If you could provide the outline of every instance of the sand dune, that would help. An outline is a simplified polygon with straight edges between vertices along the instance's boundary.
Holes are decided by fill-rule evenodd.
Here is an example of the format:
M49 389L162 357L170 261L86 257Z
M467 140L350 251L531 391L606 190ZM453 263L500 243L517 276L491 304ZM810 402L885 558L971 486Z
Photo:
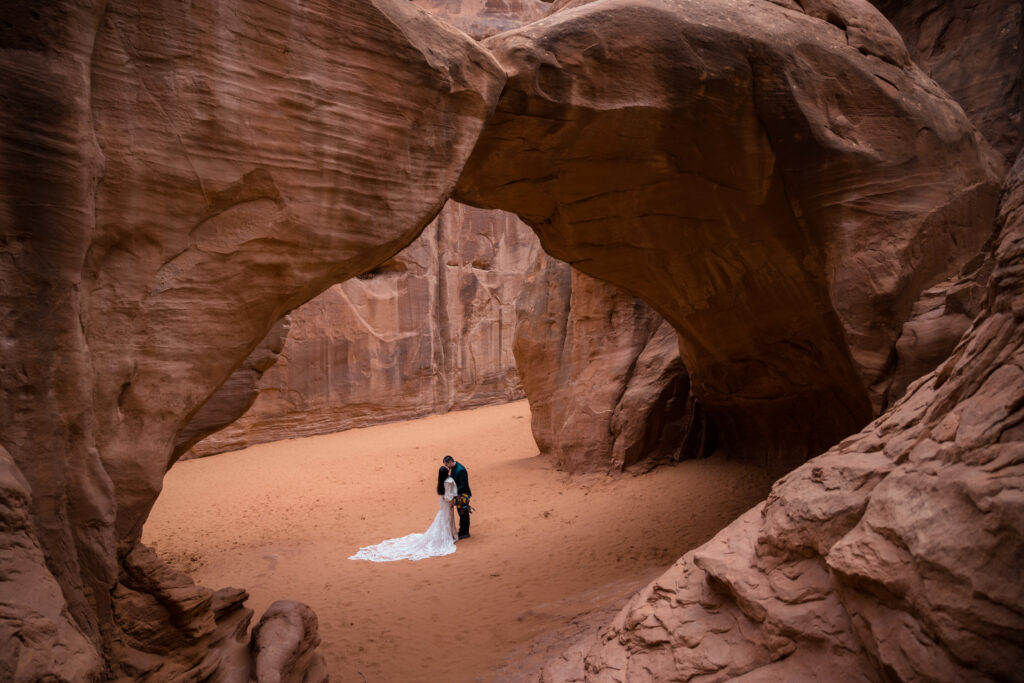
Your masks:
M208 587L238 586L248 588L257 616L277 598L307 602L319 615L323 651L334 680L379 682L529 680L539 663L560 650L586 626L607 621L630 595L766 494L772 478L762 469L717 458L660 468L644 475L566 477L540 456L530 434L528 405L520 402L315 437L278 442L174 465L143 536L168 561ZM346 559L360 547L427 528L436 512L435 472L447 452L468 467L474 495L473 538L460 542L455 555L416 562L372 563Z

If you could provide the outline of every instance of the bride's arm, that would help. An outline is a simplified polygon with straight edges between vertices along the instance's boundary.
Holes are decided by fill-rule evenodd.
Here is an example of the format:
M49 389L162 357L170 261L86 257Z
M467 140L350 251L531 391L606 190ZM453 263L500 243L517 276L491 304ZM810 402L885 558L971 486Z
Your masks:
M457 487L455 482L452 477L448 477L444 483L445 494L444 495L445 500L450 502L456 497L457 493Z

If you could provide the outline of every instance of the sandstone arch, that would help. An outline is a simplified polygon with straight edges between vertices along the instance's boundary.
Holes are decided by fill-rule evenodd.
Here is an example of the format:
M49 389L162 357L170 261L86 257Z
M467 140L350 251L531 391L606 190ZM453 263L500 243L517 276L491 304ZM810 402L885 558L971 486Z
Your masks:
M867 2L795 4L603 0L591 3L565 3L546 19L483 41L509 73L508 84L455 190L457 200L516 212L537 231L548 253L643 297L676 328L694 390L734 454L775 462L800 462L863 425L882 401L875 384L885 376L891 346L919 291L957 268L975 253L990 231L1002 162L969 125L958 106L911 64L898 34Z
M137 678L150 674L165 680L209 674L217 665L214 623L239 602L236 595L220 605L208 591L167 573L136 542L181 431L192 415L287 311L329 285L375 267L411 241L442 206L505 79L495 61L473 41L401 0L354 0L335 13L328 4L298 8L289 2L168 2L28 3L7 9L0 37L2 179L4 366L0 378L0 443L11 456L8 491L29 490L31 501L11 493L12 520L28 516L41 553L29 553L21 536L7 536L4 552L54 576L60 592L43 600L5 581L13 608L5 613L16 634L5 645L16 681L69 675L60 659L77 661L75 680L100 677L102 651L111 677ZM32 642L69 654L59 658L35 655Z
M283 2L111 2L14 6L0 30L3 297L0 460L6 515L3 555L46 584L39 594L5 580L5 617L25 643L38 636L44 656L16 646L4 675L29 680L51 673L81 678L208 675L221 671L217 643L241 623L237 593L215 595L165 572L136 541L184 426L284 313L333 282L373 269L414 238L450 194L506 78L489 52L399 0L351 0L337 16ZM908 64L897 38L863 9L801 11L762 2L741 13L727 0L709 4L614 0L574 9L488 42L512 77L458 188L457 197L513 209L535 225L552 253L645 296L687 337L684 349L699 391L738 445L758 444L778 428L785 437L766 442L765 453L806 455L867 419L876 350L916 291L974 248L974 217L991 213L996 170L955 106ZM696 345L697 337L719 328L722 311L749 316L743 334ZM665 111L697 114L701 125L677 140ZM796 58L865 88L851 93L793 62ZM863 259L890 239L904 269ZM677 240L677 221L720 229L701 240ZM843 268L852 261L878 276L867 294ZM760 222L773 227L751 251L740 228ZM783 417L801 406L823 422L810 430ZM727 164L710 168L686 165L696 149ZM721 125L726 101L739 107L742 125ZM898 203L860 187L905 187ZM613 149L592 166L585 155L590 144ZM859 306L882 304L883 316L859 318ZM683 177L678 194L652 192ZM625 177L632 183L626 192L607 182ZM621 129L641 134L617 141Z

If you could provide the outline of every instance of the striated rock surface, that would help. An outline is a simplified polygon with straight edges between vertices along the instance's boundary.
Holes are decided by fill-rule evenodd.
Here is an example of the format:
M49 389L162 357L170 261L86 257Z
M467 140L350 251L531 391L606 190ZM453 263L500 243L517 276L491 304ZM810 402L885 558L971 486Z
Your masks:
M542 453L550 455L561 469L577 472L619 471L643 460L645 465L704 455L712 444L703 412L689 394L689 378L679 356L677 336L672 328L645 303L611 284L594 279L540 252L528 275L518 302L514 353L531 409L533 434Z
M332 287L291 314L291 330L276 365L263 375L255 401L244 417L193 447L192 454L202 456L275 440L322 433L522 398L523 394L512 352L516 302L525 269L540 248L532 231L511 214L480 210L450 202L419 238L392 259L364 275ZM224 392L238 391L226 383L207 405ZM249 392L249 384L240 384L242 391Z
M178 456L183 455L196 443L208 435L218 431L233 423L248 411L260 394L259 384L265 372L276 363L284 347L291 324L291 314L287 314L276 324L245 360L198 410L178 434L173 455Z
M483 41L510 74L508 84L457 186L455 198L471 204L514 211L537 231L547 252L643 298L679 331L681 351L695 395L721 430L723 440L733 453L772 462L798 462L865 424L882 402L891 348L920 291L955 272L984 243L995 204L1001 163L953 102L910 62L902 41L880 14L865 3L804 3L808 10L766 2L666 2L658 0L603 0L563 9L535 23Z
M985 249L964 267L959 274L925 291L914 305L910 319L904 324L894 350L894 367L886 398L888 406L904 394L911 383L934 369L947 359L982 308L985 298L986 284L993 268L991 249Z
M872 0L901 34L915 63L963 106L965 113L997 150L1010 160L1014 159L1021 146L1022 111L1024 107L1024 9L1018 0Z
M1000 229L985 309L950 358L939 369L913 385L907 396L867 428L782 478L767 499L726 528L710 542L684 556L669 571L638 594L605 631L549 665L545 681L752 680L1016 680L1024 653L1024 591L1019 580L1020 559L1024 554L1024 154L1008 176L997 225Z
M29 485L6 449L0 446L0 681L84 681L95 680L101 668L101 660L95 648L70 615L60 587L47 567L45 558L31 521L32 498Z
M352 0L344 6L245 1L109 2L22 3L6 8L0 31L0 232L3 360L0 364L0 442L18 468L30 499L30 526L16 520L18 544L35 537L58 591L35 609L57 629L17 650L14 680L36 680L37 671L66 656L76 681L98 678L102 653L110 679L198 680L219 670L220 651L209 646L218 631L210 597L139 559L138 534L190 420L288 312L332 284L373 269L410 243L443 206L505 79L497 63L471 40L402 0ZM35 617L26 611L5 624L5 635L30 632ZM85 653L61 616L66 613L93 650Z

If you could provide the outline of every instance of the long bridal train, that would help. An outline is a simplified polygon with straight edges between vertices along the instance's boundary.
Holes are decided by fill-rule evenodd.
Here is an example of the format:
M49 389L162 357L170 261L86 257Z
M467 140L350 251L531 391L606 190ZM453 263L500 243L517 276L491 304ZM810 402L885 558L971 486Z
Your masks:
M457 529L454 522L453 509L453 502L457 492L456 482L449 475L444 482L444 494L439 496L439 509L430 527L423 533L414 533L403 537L386 540L378 544L361 548L358 552L347 559L353 560L366 560L376 562L383 562L407 559L417 560L453 554L456 550Z

